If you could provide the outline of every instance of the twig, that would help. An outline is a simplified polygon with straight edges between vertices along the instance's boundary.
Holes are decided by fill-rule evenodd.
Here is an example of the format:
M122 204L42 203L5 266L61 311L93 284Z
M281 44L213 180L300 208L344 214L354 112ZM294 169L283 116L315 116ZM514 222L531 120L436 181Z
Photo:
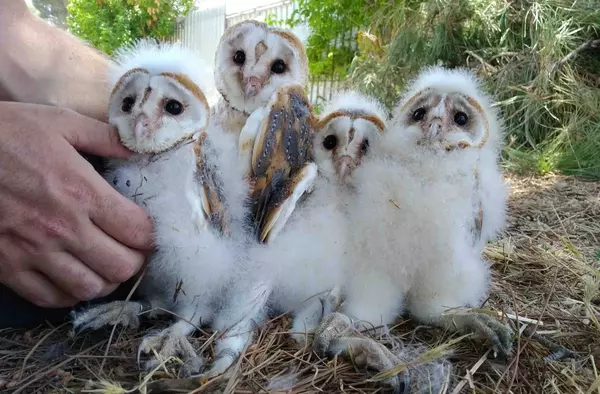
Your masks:
M466 374L462 381L454 388L451 394L459 394L464 386L466 385L468 381L468 377L473 375L474 373L478 371L481 366L487 358L492 349L490 347L484 354Z
M548 363L566 358L570 358L575 357L575 352L561 345L560 345L549 339L532 330L531 326L526 326L525 332L530 335L530 338L534 339L539 342L550 350L551 354L545 358L545 362Z
M578 47L572 51L560 60L555 63L551 71L552 74L558 71L562 68L564 64L574 57L580 53L585 50L592 49L596 49L600 48L600 39L594 39L586 42L582 44Z
M517 333L517 351L516 356L514 362L515 365L514 372L506 392L510 392L513 386L519 371L519 362L521 351L521 333L519 329L519 312L517 308L518 303L517 303L515 295L513 290L512 294L513 302L515 310L516 321Z
M54 371L58 369L79 357L79 355L74 355L69 357L65 360L57 364L56 365L45 370L40 371L33 379L26 383L22 379L18 384L18 389L12 393L17 394L21 392L25 389L45 376L49 373ZM103 342L99 342L89 347L83 351L78 354L84 354L89 352L100 346Z
M497 68L486 62L483 58L471 51L468 50L464 52L466 53L466 54L475 58L476 59L483 65L484 69L487 68L493 73L495 73L499 70Z
M549 304L551 298L555 291L558 274L558 266L555 270L554 276L551 288L545 301L542 310L540 314L540 321L543 316ZM503 372L498 381L494 389L494 392L498 392L500 384L504 378L504 377L511 368L515 362L520 358L517 357L512 360L507 369ZM528 337L528 340L523 346L520 350L519 353L523 352L526 348L530 341L533 334ZM535 333L539 324L539 321L532 329L533 333Z
M23 363L19 377L20 378L21 378L24 372L27 362L31 356L40 345L51 335L66 324L67 323L63 323L63 324L53 329L39 340L34 346L28 353L23 360Z
M103 358L99 369L100 373L102 373L110 348L114 334L116 330L118 323L115 323L112 328L111 333L108 340L104 354L104 358ZM139 285L145 274L147 269L147 264L145 264L143 270L136 281L134 285L127 296L124 302L128 302ZM125 308L126 304L124 303L117 317L117 321L123 313Z

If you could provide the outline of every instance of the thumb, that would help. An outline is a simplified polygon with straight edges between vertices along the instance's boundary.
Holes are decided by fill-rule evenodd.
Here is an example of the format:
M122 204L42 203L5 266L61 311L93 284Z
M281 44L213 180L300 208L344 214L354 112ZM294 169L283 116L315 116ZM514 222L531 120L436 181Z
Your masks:
M67 124L63 125L63 134L66 140L77 150L86 153L103 157L124 158L131 156L132 152L122 145L116 128L110 125L76 113L72 114L79 119L72 121L68 121L71 119L65 119Z

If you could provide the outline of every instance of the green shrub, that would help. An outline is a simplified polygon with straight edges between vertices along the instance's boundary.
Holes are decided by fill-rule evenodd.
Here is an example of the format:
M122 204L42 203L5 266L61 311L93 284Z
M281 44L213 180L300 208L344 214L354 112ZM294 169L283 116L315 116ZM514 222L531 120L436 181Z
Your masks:
M395 0L383 2L376 0L347 0L340 4L332 0L300 0L296 18L307 20L313 31L309 44L311 61L329 61L323 54L324 49L335 52L327 43L342 30L357 27L361 30L356 38L358 50L354 50L351 62L347 62L347 53L337 58L333 55L335 67L347 69L348 75L344 84L375 95L389 107L395 103L407 80L413 77L425 65L438 64L450 67L463 66L476 69L497 101L506 119L508 136L505 157L510 168L544 173L557 171L600 178L600 8L597 0Z
M88 42L100 50L110 54L116 49L137 39L148 37L160 39L168 38L173 34L175 22L178 17L186 15L193 5L195 0L71 0L68 6L69 15L67 21L70 31L77 36Z

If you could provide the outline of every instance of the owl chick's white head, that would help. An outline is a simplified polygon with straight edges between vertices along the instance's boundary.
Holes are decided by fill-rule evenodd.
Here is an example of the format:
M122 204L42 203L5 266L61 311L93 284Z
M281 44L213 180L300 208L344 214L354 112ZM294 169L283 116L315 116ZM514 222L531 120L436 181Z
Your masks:
M123 145L137 153L155 153L167 150L179 142L191 136L197 131L206 127L210 111L205 92L210 91L213 81L211 69L192 53L177 44L161 43L149 39L138 41L117 51L114 64L110 72L109 79L113 87L109 104L109 123L117 127Z
M491 98L483 91L479 80L471 71L464 69L447 69L435 66L426 68L409 84L405 94L393 111L393 128L399 128L409 142L448 150L471 147L480 148L496 147L501 136L502 129L497 110L493 107Z
M305 48L303 44L295 34L288 30L271 27L264 23L251 20L241 22L230 27L225 31L217 48L215 62L215 77L216 87L226 101L234 108L247 114L266 104L277 89L282 86L292 84L306 85L308 77L308 62Z
M374 99L355 91L345 91L337 94L326 107L320 117L314 142L315 160L321 173L329 177L336 176L341 182L345 182L355 168L359 166L364 155L368 154L370 144L385 131L386 111L382 105Z

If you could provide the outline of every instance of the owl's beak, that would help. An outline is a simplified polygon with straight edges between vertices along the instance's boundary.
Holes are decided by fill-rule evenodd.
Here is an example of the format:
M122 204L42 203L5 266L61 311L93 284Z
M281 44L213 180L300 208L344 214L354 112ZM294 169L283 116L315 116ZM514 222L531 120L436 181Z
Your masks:
M246 98L255 97L261 90L263 88L264 82L261 78L254 76L250 77L244 78L243 83L244 91Z
M444 125L443 123L443 119L446 114L446 95L443 95L440 101L437 106L431 109L428 115L431 119L428 127L426 132L426 136L431 142L435 139L442 133Z
M134 123L134 132L136 140L140 140L141 139L146 138L149 133L150 124L148 116L144 114L140 114L135 118Z
M442 120L443 119L438 118L434 118L430 123L429 125L427 138L431 141L435 139L440 133L441 135L443 125Z
M355 166L355 164L353 158L347 155L343 155L339 160L338 169L338 174L341 180L344 180L350 173Z

